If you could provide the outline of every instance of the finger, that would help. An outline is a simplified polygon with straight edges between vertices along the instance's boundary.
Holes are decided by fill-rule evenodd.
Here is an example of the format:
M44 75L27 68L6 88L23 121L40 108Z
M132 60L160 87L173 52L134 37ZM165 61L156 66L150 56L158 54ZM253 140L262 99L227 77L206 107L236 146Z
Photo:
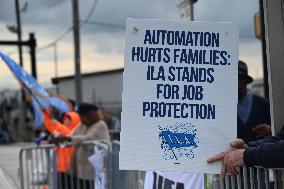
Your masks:
M224 179L226 175L226 165L224 161L222 162L221 175L221 179Z
M229 169L232 176L237 176L238 175L238 171L237 171L236 167L230 167Z
M224 152L222 152L218 154L211 157L207 159L207 162L210 163L217 161L223 160L225 156L226 153Z

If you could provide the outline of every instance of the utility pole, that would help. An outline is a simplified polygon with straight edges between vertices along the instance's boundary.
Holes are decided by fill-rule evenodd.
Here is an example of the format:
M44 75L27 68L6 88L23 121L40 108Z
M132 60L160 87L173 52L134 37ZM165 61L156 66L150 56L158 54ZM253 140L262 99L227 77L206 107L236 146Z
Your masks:
M18 42L21 42L22 40L21 20L20 16L21 12L20 14L19 0L15 0L15 6L17 26L17 30ZM22 100L21 107L22 113L20 117L20 122L26 127L27 127L26 120L27 115L26 112L26 99L24 91L22 89ZM18 45L19 57L19 63L22 68L23 66L23 61L22 50L22 46L20 45ZM22 131L18 132L21 133L22 133ZM22 129L24 128L23 126Z
M58 78L58 64L57 49L57 45L55 42L53 46L54 56L54 64L55 78ZM59 89L57 84L56 87L56 93L59 94Z
M37 74L36 59L36 40L34 34L35 33L30 33L29 36L30 49L31 65L31 73L34 78L37 79Z
M198 0L180 0L180 2L178 6L181 10L181 18L186 20L193 21L194 19L194 3L198 2L196 1Z
M55 78L59 77L58 76L58 63L57 50L57 46L56 42L53 46L54 58L54 64Z
M5 46L17 46L19 47L26 46L30 47L30 51L31 67L31 71L32 75L35 79L37 78L36 65L36 41L35 37L33 33L30 33L29 38L29 40L25 41L0 41L0 46L4 45ZM24 138L26 133L26 129L28 125L26 123L26 113L25 94L23 90L22 91L22 97L21 110L22 112L20 116L20 122L21 126L19 127L18 128L16 124L15 127L15 129L18 137L22 137Z
M76 100L77 104L80 104L82 101L82 96L81 75L80 56L80 28L79 9L79 5L78 0L72 0L73 18L73 24L74 42L74 47L75 65L75 90Z
M17 25L17 29L18 41L22 41L22 37L21 22L20 13L19 0L15 0L15 6ZM20 66L23 66L22 50L22 49L21 45L18 46L19 54L19 62Z
M29 35L29 39L25 41L12 41L8 40L0 41L0 46L25 46L30 48L30 52L31 66L31 71L32 75L35 79L37 78L36 61L36 41L34 33L30 33Z

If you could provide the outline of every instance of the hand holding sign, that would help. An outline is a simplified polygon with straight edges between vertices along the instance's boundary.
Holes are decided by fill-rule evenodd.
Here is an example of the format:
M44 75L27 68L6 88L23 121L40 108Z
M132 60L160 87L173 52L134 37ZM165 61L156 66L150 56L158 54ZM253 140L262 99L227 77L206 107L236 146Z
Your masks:
M236 167L244 166L243 157L244 150L248 148L248 145L241 139L237 139L230 143L230 148L226 151L215 155L207 159L208 164L209 163L213 163L217 161L222 161L221 176L222 180L224 178L227 172L231 173L233 175L237 175L238 173L236 169Z

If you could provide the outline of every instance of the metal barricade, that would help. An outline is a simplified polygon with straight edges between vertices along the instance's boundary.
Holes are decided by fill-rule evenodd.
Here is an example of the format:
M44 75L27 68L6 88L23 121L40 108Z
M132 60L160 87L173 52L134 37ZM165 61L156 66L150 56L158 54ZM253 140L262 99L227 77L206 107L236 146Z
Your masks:
M72 144L65 144L64 146L46 145L28 147L21 149L19 157L20 163L19 175L20 177L21 189L28 189L32 188L43 189L59 189L63 188L74 189L84 189L95 188L94 184L99 184L104 185L104 188L111 188L112 183L111 182L111 150L112 146L110 142L104 141L91 141L76 145ZM92 167L92 165L87 158L92 158L93 162L102 163L96 169ZM95 149L101 152L101 156L96 156L92 157L92 155L100 153L94 153Z
M20 154L20 167L19 172L21 189L59 189L63 188L74 189L85 189L94 188L115 189L143 189L145 173L144 171L123 171L119 170L119 155L120 145L119 141L91 141L76 145L70 143L63 146L47 145L28 147L21 149ZM222 181L219 175L206 175L205 180L206 189L275 189L284 188L284 171L275 169L271 170L259 167L249 168L238 168L239 175L235 177L228 175ZM95 164L93 166L90 162Z
M145 172L141 171L119 171L119 155L120 145L119 141L113 141L112 143L108 141L91 141L76 145L70 143L63 146L45 145L29 147L21 149L20 154L20 175L21 189L59 189L63 188L74 189L84 189L95 188L95 186L107 189L142 189L144 182ZM79 173L83 170L79 170L81 165L80 155L83 151L87 152L86 157L90 157L94 161L99 161L97 157L93 157L92 155L100 153L99 149L103 149L103 163L101 168L98 167L94 168L89 165L92 170L93 179L84 179L82 182L82 177ZM71 148L74 148L74 152L70 153ZM94 148L98 148L95 154L94 152ZM88 172L88 170L84 170L84 172Z
M113 158L112 165L112 181L113 185L112 186L113 189L143 189L145 174L145 172L141 171L127 171L119 170L119 155L120 145L119 141L113 141L112 146L112 155L111 157Z
M207 189L221 189L219 188L226 189L284 189L284 170L282 169L267 169L260 167L254 167L246 168L248 167L244 167L242 168L238 168L238 170L239 174L237 176L233 176L227 175L224 179L220 179L220 175L211 175L211 181L209 187L207 184Z

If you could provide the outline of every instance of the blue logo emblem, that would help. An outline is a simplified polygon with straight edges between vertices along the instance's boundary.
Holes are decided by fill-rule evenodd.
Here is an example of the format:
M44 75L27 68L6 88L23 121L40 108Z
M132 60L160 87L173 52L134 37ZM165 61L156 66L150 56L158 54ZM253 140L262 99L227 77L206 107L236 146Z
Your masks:
M193 124L189 123L176 123L175 125L171 126L167 126L163 127L159 125L160 133L159 132L159 137L162 141L161 148L163 152L163 156L165 160L173 160L178 161L182 159L192 159L195 157L194 153L194 149L198 148L198 143L199 143L196 130ZM177 164L181 164L178 162L174 163Z

